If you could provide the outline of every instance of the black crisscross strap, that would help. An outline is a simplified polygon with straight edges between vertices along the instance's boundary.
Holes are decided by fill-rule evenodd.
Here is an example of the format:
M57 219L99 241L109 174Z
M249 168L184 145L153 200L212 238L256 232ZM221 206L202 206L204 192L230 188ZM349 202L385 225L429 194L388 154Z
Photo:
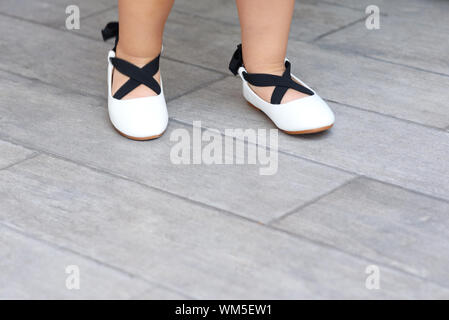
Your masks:
M291 64L287 60L285 63L285 70L282 76L266 74L251 74L244 71L242 74L244 79L249 83L255 86L266 87L275 86L271 99L271 104L280 104L284 96L288 89L293 89L308 95L314 95L313 91L294 81L291 77ZM240 67L243 67L242 45L240 44L234 54L229 65L230 71L236 76Z
M151 89L158 95L161 93L161 88L157 81L153 77L158 72L159 68L160 55L153 60L141 68L129 62L119 58L110 58L110 61L117 71L129 77L129 80L121 87L117 91L114 95L114 99L121 99L140 85L144 85ZM105 41L115 36L115 45L113 50L116 51L118 40L118 36L119 26L117 22L110 22L102 31L103 38Z

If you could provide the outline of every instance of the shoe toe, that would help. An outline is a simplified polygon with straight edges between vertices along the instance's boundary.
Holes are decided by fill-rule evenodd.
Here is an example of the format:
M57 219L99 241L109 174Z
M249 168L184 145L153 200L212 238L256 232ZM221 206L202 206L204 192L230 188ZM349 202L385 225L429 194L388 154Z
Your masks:
M335 118L334 114L330 108L319 96L315 94L316 95L296 100L283 105L279 105L279 110L275 111L278 115L274 117L276 125L282 130L290 132L297 132L313 130L317 130L323 128L327 128L333 125Z
M114 100L109 103L109 115L112 123L117 130L122 134L132 139L149 139L161 135L166 129L168 122L168 116L164 97L160 95L158 96L125 100Z

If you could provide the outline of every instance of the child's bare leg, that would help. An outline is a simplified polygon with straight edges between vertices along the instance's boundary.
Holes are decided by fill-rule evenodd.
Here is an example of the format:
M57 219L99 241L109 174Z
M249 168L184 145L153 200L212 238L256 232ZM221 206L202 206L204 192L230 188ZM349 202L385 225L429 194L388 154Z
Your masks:
M165 24L174 2L174 0L119 0L119 42L116 51L117 57L130 62L140 67L145 65L159 55L161 51L163 33ZM152 96L157 94L144 85L140 86L128 94L124 99ZM112 90L113 95L129 78L115 70L113 79ZM158 71L154 78L160 83L160 74Z
M262 73L278 75L282 75L285 70L284 60L285 60L289 34L294 8L295 0L236 0L241 26L243 58L246 70L250 73ZM274 87L258 87L250 86L260 97L266 101L270 101ZM295 90L289 89L282 100L282 103L284 103L308 96Z

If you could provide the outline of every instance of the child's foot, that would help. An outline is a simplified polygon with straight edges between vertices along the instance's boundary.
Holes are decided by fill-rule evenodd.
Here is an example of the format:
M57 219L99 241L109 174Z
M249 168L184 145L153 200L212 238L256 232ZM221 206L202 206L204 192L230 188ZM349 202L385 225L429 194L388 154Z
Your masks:
M243 95L249 104L265 113L274 123L279 129L289 134L306 134L319 132L327 130L333 126L335 119L333 112L326 103L314 91L291 74L291 65L289 61L285 61L284 67L270 68L263 68L245 69L243 61L241 44L239 45L233 56L229 65L230 71L235 75L239 74L243 81Z
M134 57L121 51L118 45L118 34L119 26L117 22L110 22L102 31L102 35L104 40L115 38L115 44L114 49L109 51L108 58L108 70L107 74L108 94L108 111L111 122L115 129L122 135L133 140L150 140L160 137L166 130L168 123L168 115L165 98L161 84L159 69L160 56L146 58L142 57Z
M123 53L118 45L116 53L118 58L125 60L141 68L147 64L156 57L143 58L145 57L136 57ZM152 90L144 85L140 85L135 89L122 98L122 100L146 97L158 95ZM113 74L111 90L113 96L117 91L120 88L129 80L128 76L124 75L115 69L114 68ZM154 75L154 79L160 84L160 71L156 71L158 72Z

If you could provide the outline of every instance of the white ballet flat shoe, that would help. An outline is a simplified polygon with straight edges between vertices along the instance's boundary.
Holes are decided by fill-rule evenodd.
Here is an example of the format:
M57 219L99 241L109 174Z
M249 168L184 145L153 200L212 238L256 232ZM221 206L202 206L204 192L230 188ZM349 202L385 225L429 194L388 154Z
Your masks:
M241 46L240 44L230 63L230 69L235 75L239 74L243 82L243 95L249 104L267 115L279 129L289 134L307 134L319 132L327 130L331 128L335 121L335 117L332 111L326 103L309 87L296 77L290 74L290 63L287 59L285 63L286 70L282 76L271 75L267 74L248 74L243 65ZM275 87L270 103L259 97L251 88L249 84L256 86L271 86ZM299 91L309 96L286 103L281 104L281 101L286 91L290 88Z
M110 120L115 129L124 137L134 140L150 140L160 137L166 130L168 123L168 113L162 85L162 79L160 86L153 77L159 69L159 56L144 67L140 68L124 60L116 58L115 48L108 53L108 109ZM142 84L145 85L154 91L158 95L154 96L122 100L122 98ZM130 78L113 96L112 94L112 84L114 68ZM102 32L105 40L114 36L116 37L116 45L118 40L118 23L109 23Z

